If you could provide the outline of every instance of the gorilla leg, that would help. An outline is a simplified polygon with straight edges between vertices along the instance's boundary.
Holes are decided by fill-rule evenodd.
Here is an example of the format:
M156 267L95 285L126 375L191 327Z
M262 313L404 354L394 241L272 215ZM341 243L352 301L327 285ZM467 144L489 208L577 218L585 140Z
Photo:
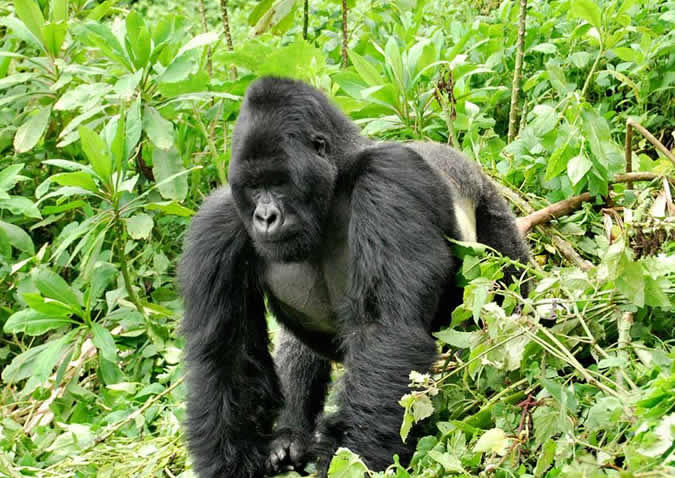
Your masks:
M414 445L403 443L399 434L404 410L398 403L401 397L408 392L409 376L411 369L427 373L436 356L436 345L433 339L423 327L403 327L399 324L361 326L350 334L345 344L345 372L339 397L340 411L323 419L320 425L320 435L316 450L318 456L317 465L321 477L326 475L331 458L338 446L344 446L359 454L372 470L382 470L392 463L393 454L398 454L402 462L406 463L411 457Z
M516 225L515 217L505 201L499 193L491 180L484 178L483 194L476 208L477 241L493 248L503 255L527 265L529 261L528 248ZM516 267L510 266L505 271L505 281L510 284L519 274ZM529 287L525 285L521 288L522 294L527 294Z
M268 474L277 474L292 465L297 471L302 469L309 457L307 452L312 438L318 414L322 411L330 376L330 361L319 356L302 343L289 332L283 330L275 359L282 387L285 403L277 422L277 435L270 447L270 453L267 463Z

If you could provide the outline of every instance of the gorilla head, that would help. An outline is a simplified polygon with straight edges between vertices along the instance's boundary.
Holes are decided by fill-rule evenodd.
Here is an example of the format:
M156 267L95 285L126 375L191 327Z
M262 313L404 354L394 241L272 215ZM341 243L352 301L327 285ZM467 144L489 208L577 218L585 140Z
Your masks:
M265 77L251 86L247 92L233 133L233 146L228 178L237 209L258 253L269 260L294 261L305 258L320 245L322 227L325 222L341 164L349 147L355 147L347 138L358 136L355 126L322 97L318 91L302 83Z

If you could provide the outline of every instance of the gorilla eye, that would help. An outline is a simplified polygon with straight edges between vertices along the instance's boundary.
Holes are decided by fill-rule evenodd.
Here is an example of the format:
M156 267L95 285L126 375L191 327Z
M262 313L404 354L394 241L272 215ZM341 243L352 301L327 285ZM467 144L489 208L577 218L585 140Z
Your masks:
M323 137L319 136L317 136L312 139L312 145L314 149L319 155L324 156L325 156L327 150L327 146L326 141Z

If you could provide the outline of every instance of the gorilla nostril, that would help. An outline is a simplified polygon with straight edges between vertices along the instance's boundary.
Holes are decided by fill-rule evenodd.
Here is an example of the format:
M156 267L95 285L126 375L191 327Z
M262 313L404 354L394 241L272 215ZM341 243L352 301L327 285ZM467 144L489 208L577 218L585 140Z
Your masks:
M254 225L257 230L262 233L272 233L276 231L281 224L280 217L280 211L273 205L266 204L264 205L258 205L254 212Z

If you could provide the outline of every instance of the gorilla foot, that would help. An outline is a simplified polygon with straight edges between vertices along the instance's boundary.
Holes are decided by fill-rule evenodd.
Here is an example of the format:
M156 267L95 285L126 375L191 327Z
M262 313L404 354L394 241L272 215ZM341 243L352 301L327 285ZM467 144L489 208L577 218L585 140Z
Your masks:
M266 461L266 471L268 475L275 475L293 469L296 471L302 471L307 462L308 456L308 437L303 433L287 429L283 429L278 431L275 439L271 442L269 450L269 455Z

